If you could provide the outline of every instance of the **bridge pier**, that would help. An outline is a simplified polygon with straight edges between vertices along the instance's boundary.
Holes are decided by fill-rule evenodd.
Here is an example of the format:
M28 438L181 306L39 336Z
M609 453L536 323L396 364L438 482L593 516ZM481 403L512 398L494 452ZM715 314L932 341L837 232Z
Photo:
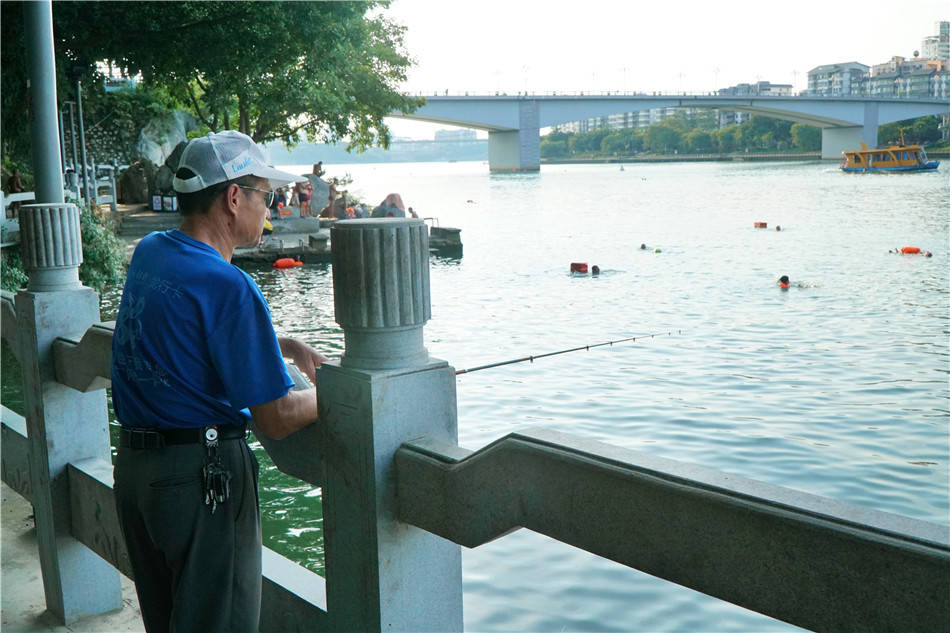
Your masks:
M525 100L518 103L518 120L519 125L517 130L501 130L489 132L489 167L491 172L517 172L538 171L540 167L540 134L538 101L534 100Z
M821 158L826 159L840 159L842 151L860 149L862 141L870 148L876 148L878 143L879 108L877 103L864 103L864 118L863 125L851 127L830 127L822 129L821 144Z

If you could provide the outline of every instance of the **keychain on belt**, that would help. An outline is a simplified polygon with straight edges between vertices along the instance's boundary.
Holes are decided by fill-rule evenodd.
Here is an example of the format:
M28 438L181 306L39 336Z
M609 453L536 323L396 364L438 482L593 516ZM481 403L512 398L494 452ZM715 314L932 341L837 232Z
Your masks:
M230 483L232 475L223 465L217 453L218 439L217 427L211 426L205 429L203 438L206 449L206 460L202 472L204 496L204 503L211 506L211 513L213 514L218 504L228 500L230 493Z

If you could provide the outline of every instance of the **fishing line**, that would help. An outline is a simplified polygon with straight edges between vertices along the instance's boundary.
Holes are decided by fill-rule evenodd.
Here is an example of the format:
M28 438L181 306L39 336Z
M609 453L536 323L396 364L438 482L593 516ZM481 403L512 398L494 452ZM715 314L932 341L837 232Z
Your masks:
M630 341L636 342L639 339L653 339L654 337L663 335L672 336L673 330L666 332L661 332L641 335L592 344L551 352L512 359L488 364L466 369L457 370L454 375L459 375L492 368L528 361L533 363L534 360L567 353L584 350L589 350L598 347L612 345ZM676 330L676 334L682 334L682 330Z

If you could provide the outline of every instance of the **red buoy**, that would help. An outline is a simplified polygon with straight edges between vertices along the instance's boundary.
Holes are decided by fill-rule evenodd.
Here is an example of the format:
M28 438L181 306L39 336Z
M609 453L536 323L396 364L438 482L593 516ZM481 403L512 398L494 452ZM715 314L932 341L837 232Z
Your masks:
M573 273L582 273L586 274L588 271L588 264L580 262L574 262L570 264L570 271Z
M301 266L304 264L300 261L296 260L292 258L286 257L288 258L281 258L277 260L273 263L273 267L281 269Z
M901 248L901 254L919 254L922 250L918 247L914 246L906 246Z

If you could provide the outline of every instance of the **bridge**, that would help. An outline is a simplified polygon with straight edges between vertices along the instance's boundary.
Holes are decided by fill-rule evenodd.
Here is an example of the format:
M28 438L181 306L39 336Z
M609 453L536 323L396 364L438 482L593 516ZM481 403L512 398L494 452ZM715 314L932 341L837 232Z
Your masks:
M863 140L869 147L877 147L878 125L928 115L950 114L950 100L924 97L895 98L846 96L840 97L812 96L730 96L705 94L659 95L629 94L581 94L550 94L430 96L424 105L411 114L395 113L394 117L460 126L487 131L489 135L489 163L491 171L537 171L540 165L540 129L573 121L647 109L675 107L694 108L715 108L752 113L814 126L821 129L821 157L836 160L844 150L858 148Z

